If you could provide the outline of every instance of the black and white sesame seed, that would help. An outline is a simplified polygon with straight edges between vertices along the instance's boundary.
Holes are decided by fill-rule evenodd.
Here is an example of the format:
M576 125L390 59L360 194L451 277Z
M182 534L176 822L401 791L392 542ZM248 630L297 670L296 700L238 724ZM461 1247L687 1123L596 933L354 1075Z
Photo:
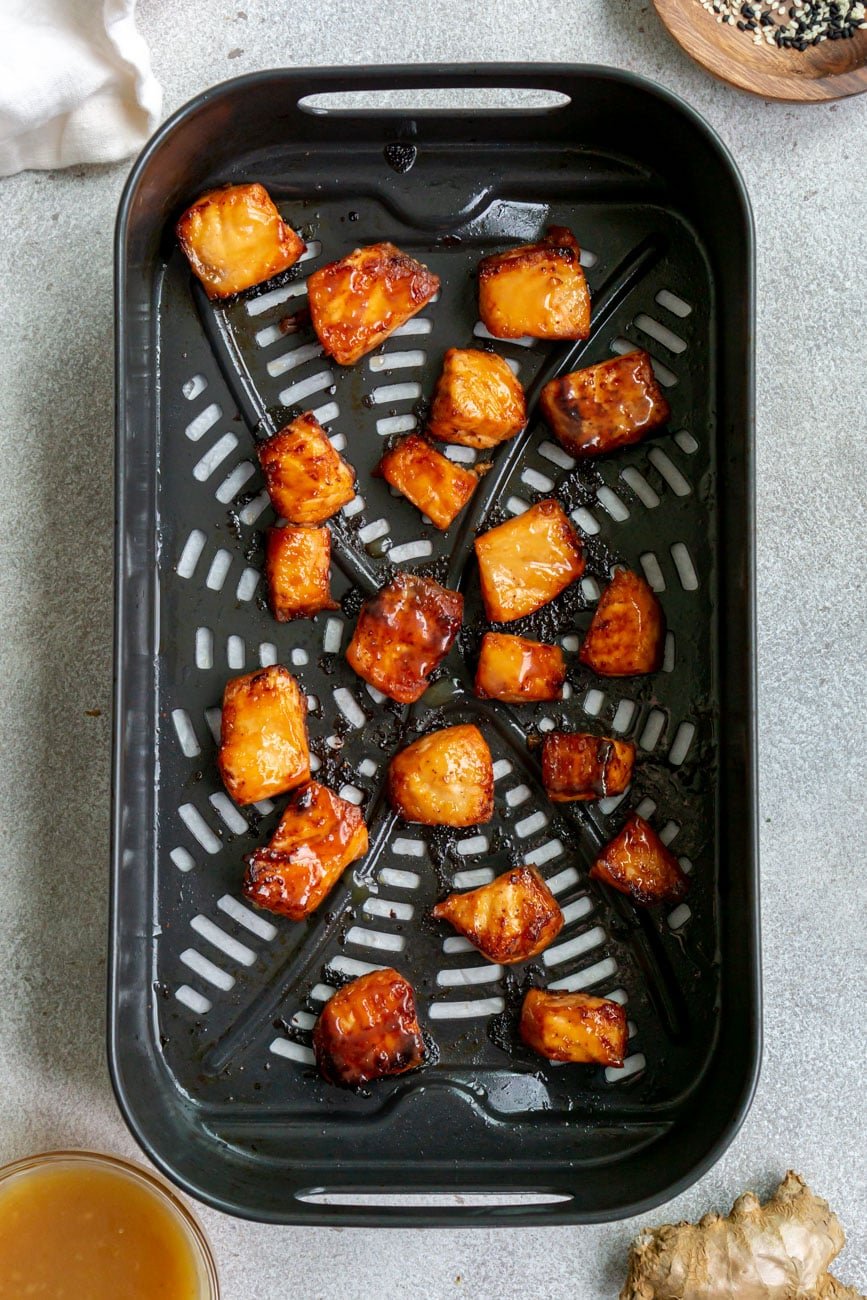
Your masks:
M781 3L777 0L697 0L719 23L735 26L757 45L764 43L785 49L794 49L801 52L826 40L852 39L858 29L867 29L867 3L863 0L797 0Z

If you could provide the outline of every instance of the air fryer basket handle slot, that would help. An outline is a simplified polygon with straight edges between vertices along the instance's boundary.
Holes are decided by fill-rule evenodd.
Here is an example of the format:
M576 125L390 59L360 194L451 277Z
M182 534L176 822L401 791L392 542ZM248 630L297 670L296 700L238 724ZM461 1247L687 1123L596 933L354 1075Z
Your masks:
M544 1215L548 1205L572 1202L572 1194L559 1191L528 1192L521 1190L512 1192L505 1188L496 1192L470 1189L461 1192L431 1189L422 1193L408 1193L404 1190L384 1187L373 1191L360 1192L351 1188L326 1188L318 1187L295 1192L296 1200L316 1206L319 1212L338 1211L342 1219L351 1219L353 1213L366 1214L373 1210L388 1215L388 1211L397 1212L404 1223L407 1216L429 1216L433 1209L440 1215L455 1213L456 1217L465 1218L467 1210L495 1211L507 1217L512 1209L520 1209L522 1213L538 1213Z
M572 98L565 89L562 68L529 64L505 69L494 65L488 70L469 64L442 68L409 67L398 69L377 68L321 70L317 92L299 97L297 107L310 115L347 115L408 112L453 114L456 107L479 107L486 113L554 113L567 109ZM514 91L525 92L520 104L497 103L497 96ZM422 92L421 101L416 100L414 92ZM434 97L428 92L443 92Z
M421 115L452 113L457 109L479 109L486 114L546 114L562 110L571 103L571 97L560 91L533 85L521 86L501 84L499 78L497 84L480 90L457 81L449 87L432 86L375 88L360 90L337 90L305 96L298 100L298 108L305 113L320 115L349 115L387 113L409 113ZM499 102L496 97L517 92L526 97L513 104Z

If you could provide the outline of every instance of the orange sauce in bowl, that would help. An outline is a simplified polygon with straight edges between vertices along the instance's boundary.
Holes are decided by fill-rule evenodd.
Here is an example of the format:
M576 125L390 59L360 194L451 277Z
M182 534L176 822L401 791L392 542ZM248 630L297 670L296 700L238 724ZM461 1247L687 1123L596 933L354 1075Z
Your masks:
M185 1216L157 1184L120 1165L71 1156L66 1160L55 1156L43 1164L25 1162L0 1182L0 1300L209 1300L217 1294L208 1281L201 1249Z

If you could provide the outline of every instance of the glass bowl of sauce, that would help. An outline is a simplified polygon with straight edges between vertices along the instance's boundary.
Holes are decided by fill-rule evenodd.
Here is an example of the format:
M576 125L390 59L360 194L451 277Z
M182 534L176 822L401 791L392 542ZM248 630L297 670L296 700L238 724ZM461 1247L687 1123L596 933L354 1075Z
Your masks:
M219 1285L211 1250L199 1223L166 1182L142 1167L113 1156L81 1151L56 1151L22 1159L0 1169L0 1300L137 1300L219 1300Z

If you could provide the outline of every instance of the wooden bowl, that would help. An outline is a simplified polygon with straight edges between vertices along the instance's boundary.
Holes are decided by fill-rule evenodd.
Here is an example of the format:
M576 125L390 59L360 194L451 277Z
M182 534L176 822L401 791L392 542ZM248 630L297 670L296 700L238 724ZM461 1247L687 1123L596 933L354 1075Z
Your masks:
M768 99L808 102L818 102L850 96L867 90L867 29L859 29L851 39L822 42L803 51L780 49L765 42L755 45L749 33L739 31L734 24L717 23L714 16L696 0L653 0L657 14L672 36L691 57L713 75L728 83Z

